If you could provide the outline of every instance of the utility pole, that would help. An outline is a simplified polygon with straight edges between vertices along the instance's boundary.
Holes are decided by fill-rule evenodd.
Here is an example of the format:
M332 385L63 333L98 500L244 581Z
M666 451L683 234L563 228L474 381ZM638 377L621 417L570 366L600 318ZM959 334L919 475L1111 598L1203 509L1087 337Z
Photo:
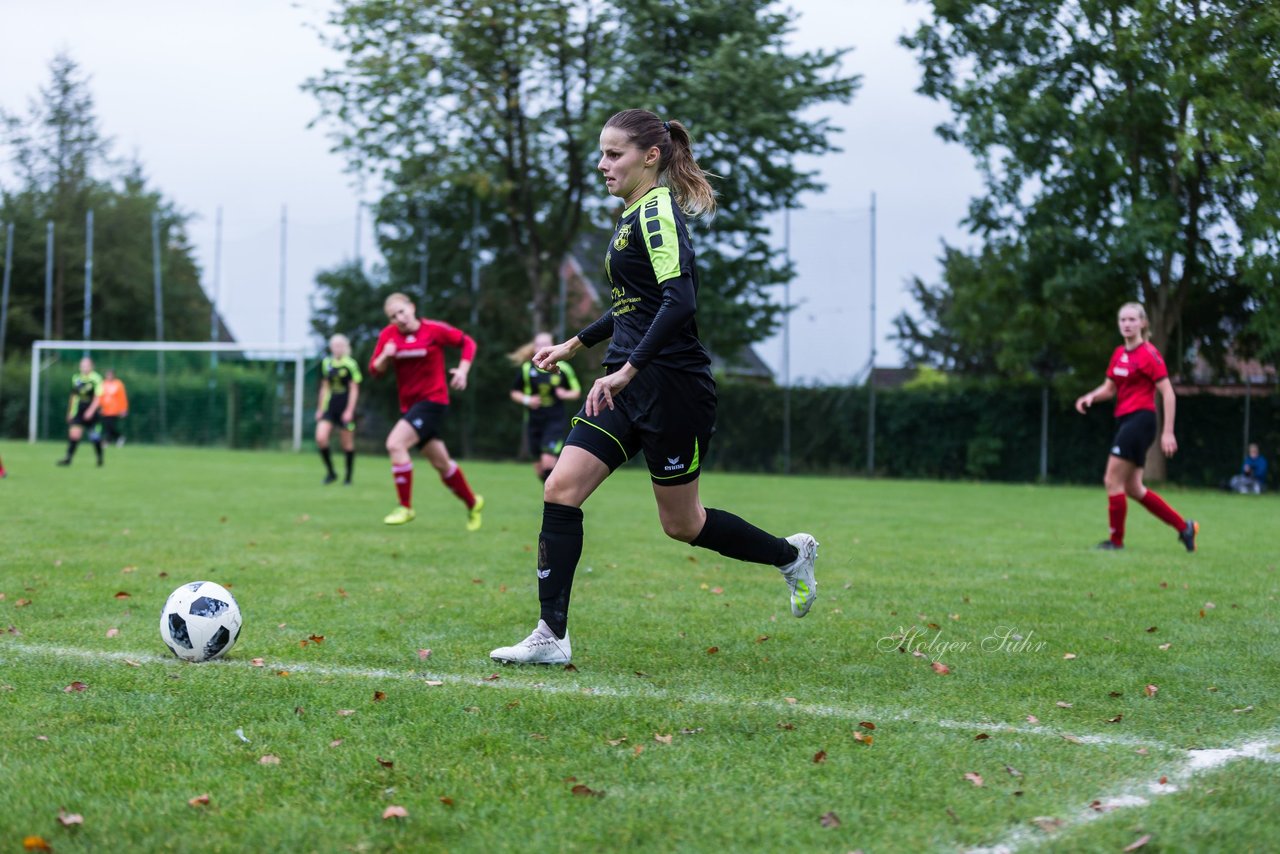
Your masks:
M867 470L869 478L875 476L875 421L876 401L875 390L876 332L876 195L874 190L871 195L870 222L870 356L868 376Z
M82 340L89 341L92 337L92 282L93 260L93 229L94 217L93 210L89 209L86 215L86 250L85 273L84 306L84 313L82 331ZM87 349L83 355L89 356Z
M156 338L157 342L165 341L162 281L161 252L161 228L159 211L152 212L153 277ZM159 393L158 398L159 431L158 438L161 443L165 442L167 437L167 412L166 401L165 356L163 351L156 351Z
M782 441L783 463L783 474L791 474L791 394L790 371L791 281L791 257L790 253L791 233L790 204L784 211L784 259L787 272L784 287L783 353L782 362L783 386L783 434Z

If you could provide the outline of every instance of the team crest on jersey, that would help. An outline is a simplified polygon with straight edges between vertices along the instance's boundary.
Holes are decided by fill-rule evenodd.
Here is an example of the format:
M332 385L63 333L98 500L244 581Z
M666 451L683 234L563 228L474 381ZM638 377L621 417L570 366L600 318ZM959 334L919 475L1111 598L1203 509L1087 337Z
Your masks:
M615 237L613 244L613 248L618 251L622 251L628 245L631 229L631 225L628 223L620 226Z

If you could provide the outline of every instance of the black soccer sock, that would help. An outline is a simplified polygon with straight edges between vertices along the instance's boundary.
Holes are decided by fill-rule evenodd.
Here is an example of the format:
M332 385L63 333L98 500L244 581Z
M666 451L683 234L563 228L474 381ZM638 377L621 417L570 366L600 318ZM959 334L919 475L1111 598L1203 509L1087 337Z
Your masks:
M69 461L72 459L78 446L79 440L71 439L68 443L68 447L65 458Z
M537 566L539 596L541 607L541 618L558 638L563 639L567 632L567 616L572 582L583 547L583 511L579 508L544 501L543 523L539 538Z
M716 509L706 508L706 521L702 530L690 545L713 550L725 556L739 560L776 566L784 566L796 559L797 551L785 538L776 537L754 526L734 514Z
M331 454L331 449L328 447L323 447L318 449L320 455L325 465L328 475L332 477L336 477L336 474L333 468Z
M104 462L103 449L103 442L99 439L92 442L94 447L97 463L100 467Z
M355 453L354 451L345 451L345 480L350 482L353 476Z

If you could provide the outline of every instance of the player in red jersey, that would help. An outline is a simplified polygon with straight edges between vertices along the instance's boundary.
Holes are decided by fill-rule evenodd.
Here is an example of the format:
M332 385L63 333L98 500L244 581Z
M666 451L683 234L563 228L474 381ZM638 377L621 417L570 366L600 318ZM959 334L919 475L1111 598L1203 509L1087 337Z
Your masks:
M440 435L449 402L448 388L463 391L476 350L476 341L462 331L445 323L417 317L415 304L403 293L394 293L385 300L384 309L391 322L380 334L368 367L374 376L381 376L394 364L402 415L387 437L386 443L400 505L384 519L386 524L397 525L409 522L416 516L411 504L413 467L410 450L419 448L440 475L442 482L468 507L467 530L474 531L480 528L484 498L472 492L461 469L451 457ZM457 367L449 370L450 378L446 383L444 347L461 349L461 358Z
M1149 341L1148 320L1143 306L1138 303L1125 303L1118 312L1118 328L1125 342L1112 354L1104 383L1076 400L1075 407L1083 415L1094 402L1115 398L1116 429L1104 478L1109 504L1110 537L1099 544L1098 549L1118 550L1123 548L1127 496L1139 502L1155 516L1175 529L1187 551L1195 551L1199 524L1193 520L1186 520L1153 491L1144 486L1142 477L1146 454L1156 435L1155 393L1159 391L1163 402L1164 424L1160 439L1162 452L1169 457L1176 453L1177 443L1174 433L1176 398L1161 354Z

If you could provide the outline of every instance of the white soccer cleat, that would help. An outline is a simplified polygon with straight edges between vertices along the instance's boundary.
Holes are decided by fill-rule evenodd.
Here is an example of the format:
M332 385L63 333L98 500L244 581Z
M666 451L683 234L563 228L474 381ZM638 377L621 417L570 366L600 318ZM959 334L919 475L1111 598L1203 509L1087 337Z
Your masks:
M571 647L568 632L563 639L557 639L544 621L539 620L537 628L525 639L516 645L494 649L489 655L492 660L503 663L516 664L568 664L571 660Z
M817 586L814 574L814 568L819 544L813 536L807 533L797 533L786 538L797 550L797 557L793 562L779 568L790 590L790 603L793 616L798 618L805 617L817 597Z

